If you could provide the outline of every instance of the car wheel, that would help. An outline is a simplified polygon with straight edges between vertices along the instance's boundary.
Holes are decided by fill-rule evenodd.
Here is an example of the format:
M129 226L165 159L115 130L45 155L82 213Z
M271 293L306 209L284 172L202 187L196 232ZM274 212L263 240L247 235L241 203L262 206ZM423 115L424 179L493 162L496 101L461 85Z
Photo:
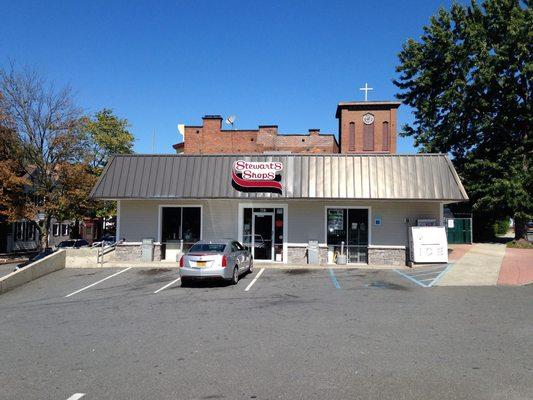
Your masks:
M234 286L235 285L237 284L239 279L239 274L238 269L236 266L233 271L231 282Z

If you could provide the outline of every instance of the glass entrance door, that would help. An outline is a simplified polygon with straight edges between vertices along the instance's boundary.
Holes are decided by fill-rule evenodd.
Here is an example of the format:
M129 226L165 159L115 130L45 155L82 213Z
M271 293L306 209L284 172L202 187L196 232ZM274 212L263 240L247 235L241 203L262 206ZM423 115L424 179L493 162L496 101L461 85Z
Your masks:
M365 209L348 209L347 245L348 262L353 263L367 263L368 231L368 211Z
M260 213L254 212L252 222L252 253L255 260L273 260L274 256L274 249L273 245L274 231L273 227L274 213Z

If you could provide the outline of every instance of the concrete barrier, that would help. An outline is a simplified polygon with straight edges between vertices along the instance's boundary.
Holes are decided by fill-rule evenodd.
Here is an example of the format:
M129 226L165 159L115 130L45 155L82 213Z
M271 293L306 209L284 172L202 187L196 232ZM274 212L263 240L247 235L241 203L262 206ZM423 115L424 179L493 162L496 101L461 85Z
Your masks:
M0 294L4 293L17 287L48 274L65 268L66 260L66 254L65 250L60 250L49 255L16 271L9 274L1 278L0 279Z
M93 268L102 266L97 262L98 258L98 255L102 248L97 247L95 248L66 249L66 264L67 268ZM108 261L111 256L108 251L104 257L104 261Z

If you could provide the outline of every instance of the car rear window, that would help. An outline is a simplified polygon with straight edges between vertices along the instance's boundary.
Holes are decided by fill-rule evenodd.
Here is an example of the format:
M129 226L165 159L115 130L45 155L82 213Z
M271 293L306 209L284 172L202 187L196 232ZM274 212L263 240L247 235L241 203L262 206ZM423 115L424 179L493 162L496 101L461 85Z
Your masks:
M226 246L225 244L207 244L203 243L205 244L196 244L191 247L189 251L190 252L224 252L224 250Z

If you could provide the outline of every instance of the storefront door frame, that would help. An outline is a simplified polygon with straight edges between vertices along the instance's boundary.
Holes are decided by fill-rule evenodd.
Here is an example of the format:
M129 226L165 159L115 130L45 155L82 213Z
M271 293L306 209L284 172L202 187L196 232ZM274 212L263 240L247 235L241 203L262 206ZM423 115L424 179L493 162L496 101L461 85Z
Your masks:
M245 208L282 208L283 210L283 259L282 263L287 264L288 262L288 225L289 221L288 210L288 203L267 203L259 201L255 202L238 203L238 241L243 244L243 233L244 211ZM265 261L272 263L279 263L274 260L272 261ZM261 259L256 261L261 262Z
M373 222L372 219L372 206L348 206L340 204L339 205L335 204L327 204L324 208L324 242L328 247L327 238L327 228L328 230L327 221L327 209L366 209L368 218L368 232L367 230L368 242L367 247L370 248L372 243L371 240L372 236L371 232Z
M267 216L271 218L271 225L270 246L270 259L260 260L258 261L265 261L269 262L274 261L275 239L275 235L274 231L275 229L274 225L275 221L275 212L252 212L252 229L251 234L252 254L255 260L258 260L255 254L255 250L256 220L255 222L256 217L267 217Z

